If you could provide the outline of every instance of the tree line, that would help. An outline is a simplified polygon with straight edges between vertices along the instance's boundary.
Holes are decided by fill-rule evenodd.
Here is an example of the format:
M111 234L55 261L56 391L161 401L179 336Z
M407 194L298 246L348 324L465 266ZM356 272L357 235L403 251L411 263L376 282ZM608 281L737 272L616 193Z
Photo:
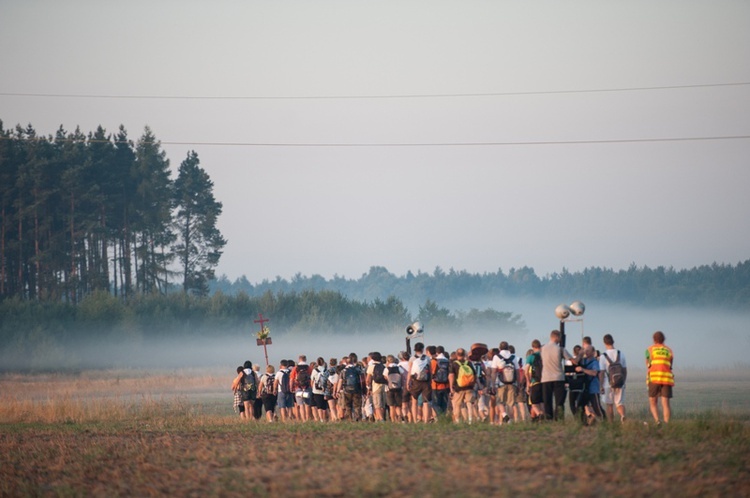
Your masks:
M714 263L687 269L637 267L634 263L627 269L616 270L609 268L591 267L579 272L566 271L540 276L531 267L511 268L507 273L500 269L495 272L473 273L451 269L447 272L438 267L432 273L418 272L397 276L381 266L374 266L359 278L349 279L337 276L327 279L319 275L307 276L297 274L290 280L279 278L252 284L243 276L231 282L225 275L211 283L212 290L230 294L241 292L254 296L268 292L295 292L301 289L334 290L354 299L370 300L396 296L411 306L431 300L445 303L474 296L515 297L556 297L562 299L598 299L649 306L676 305L699 305L744 308L750 307L750 259L734 265Z
M70 133L61 126L54 135L40 136L31 125L6 130L0 120L0 299L14 298L75 303L96 292L107 292L126 300L138 294L165 293L174 281L181 281L183 291L205 295L226 242L215 225L223 205L213 197L213 183L201 167L197 154L192 150L180 165L177 178L172 180L169 162L153 132L147 126L138 141L131 141L123 125L112 135L100 126L86 135L78 128Z
M126 302L110 293L99 291L85 296L78 302L52 302L15 298L0 301L0 370L25 370L74 369L101 360L104 367L137 365L140 357L174 358L165 343L190 345L198 338L222 344L229 350L248 343L260 329L255 321L260 313L270 318L271 337L312 337L334 341L337 334L370 336L380 334L401 338L406 326L418 318L431 330L470 334L478 329L520 334L526 332L526 326L519 315L490 309L453 312L429 300L413 314L395 297L364 302L348 298L337 292L307 290L297 293L266 293L252 298L242 291L232 296L217 292L210 296L176 292L165 294L138 294ZM84 351L96 350L97 359Z

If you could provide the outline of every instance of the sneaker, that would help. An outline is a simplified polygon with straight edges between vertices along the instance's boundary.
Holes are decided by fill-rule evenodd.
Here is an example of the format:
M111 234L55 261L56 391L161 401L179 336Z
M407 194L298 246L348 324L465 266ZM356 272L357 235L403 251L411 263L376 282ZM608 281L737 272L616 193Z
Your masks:
M503 423L505 423L506 424L510 422L510 419L508 415L506 413L503 417Z

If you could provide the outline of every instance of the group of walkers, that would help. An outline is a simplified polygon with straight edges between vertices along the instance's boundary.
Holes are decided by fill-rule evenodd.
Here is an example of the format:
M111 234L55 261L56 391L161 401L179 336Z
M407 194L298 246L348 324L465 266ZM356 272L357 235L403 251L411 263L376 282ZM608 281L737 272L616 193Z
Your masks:
M456 422L485 422L495 425L517 422L564 419L566 400L572 414L588 425L604 419L625 421L626 417L625 402L627 365L625 353L615 348L612 334L603 336L604 351L597 351L588 336L569 353L561 344L561 332L553 330L546 345L535 339L524 355L517 355L514 346L502 341L496 349L476 342L470 349L459 348L449 353L441 346L415 344L413 355L403 352L396 356L372 352L360 360L354 352L342 358L318 359L309 363L305 355L300 355L297 361L281 360L278 366L268 365L263 373L249 361L239 367L232 384L235 410L246 420L265 418L269 422L366 420L405 423L433 423L442 415ZM648 378L649 407L655 422L659 424L659 397L664 423L670 420L670 400L674 383L672 350L664 344L664 333L655 331L652 344L645 353Z

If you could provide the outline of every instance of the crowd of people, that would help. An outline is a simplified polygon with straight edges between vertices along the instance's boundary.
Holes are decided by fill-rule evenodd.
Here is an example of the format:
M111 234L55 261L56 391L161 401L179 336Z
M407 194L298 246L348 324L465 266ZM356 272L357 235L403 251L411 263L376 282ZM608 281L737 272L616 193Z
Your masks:
M590 337L584 337L581 345L576 345L570 354L561 344L561 332L553 330L544 346L537 338L531 342L531 348L521 356L506 340L493 349L477 342L469 349L459 348L449 353L441 346L415 344L413 355L403 351L396 356L372 352L360 360L357 354L326 360L321 357L309 362L305 354L296 360L280 360L278 367L269 364L263 372L249 361L238 367L232 385L235 409L244 420L290 421L387 421L397 423L433 423L442 415L455 422L501 424L564 419L566 400L571 413L588 426L604 419L626 421L625 401L627 374L626 354L615 348L613 335L603 335L603 351L595 350ZM645 352L650 411L656 424L669 421L671 414L670 401L674 384L672 351L666 344L663 332L654 332L652 345ZM659 398L662 410L660 419Z

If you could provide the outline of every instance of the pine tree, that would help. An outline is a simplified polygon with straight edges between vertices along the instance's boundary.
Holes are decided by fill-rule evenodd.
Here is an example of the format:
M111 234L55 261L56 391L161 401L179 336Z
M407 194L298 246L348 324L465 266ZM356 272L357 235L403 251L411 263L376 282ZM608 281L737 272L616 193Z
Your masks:
M183 278L183 289L185 293L192 292L199 295L208 295L208 281L214 279L214 269L218 263L226 242L216 225L218 217L222 211L222 204L216 201L213 194L213 184L208 175L199 165L198 155L192 150L181 164L174 187L175 225L178 240L172 247L179 261Z

